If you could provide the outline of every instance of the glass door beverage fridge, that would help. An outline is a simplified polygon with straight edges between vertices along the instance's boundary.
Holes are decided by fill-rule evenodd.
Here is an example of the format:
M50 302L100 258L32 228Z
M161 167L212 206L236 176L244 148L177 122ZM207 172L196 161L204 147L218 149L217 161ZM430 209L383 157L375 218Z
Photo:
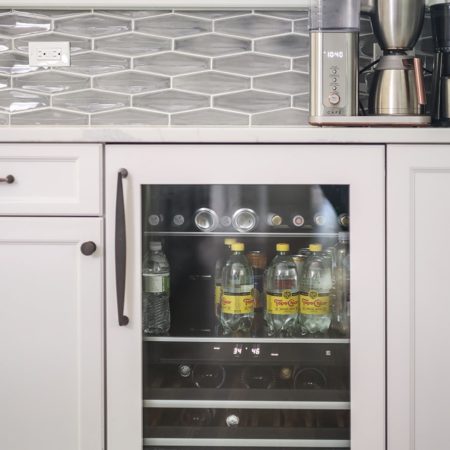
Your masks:
M385 440L384 199L384 148L379 146L217 145L113 145L106 148L107 285L106 289L107 325L107 450L239 449L324 449L383 450Z

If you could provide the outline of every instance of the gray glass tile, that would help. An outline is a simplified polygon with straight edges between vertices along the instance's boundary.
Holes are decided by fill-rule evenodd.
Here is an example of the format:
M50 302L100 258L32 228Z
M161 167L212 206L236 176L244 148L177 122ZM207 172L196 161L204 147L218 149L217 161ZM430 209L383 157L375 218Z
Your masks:
M85 91L59 95L53 97L53 106L81 112L92 113L122 108L129 106L130 102L129 96L93 90L87 90Z
M241 112L250 113L254 113L277 109L285 108L290 106L291 100L290 96L262 92L251 90L248 91L223 95L214 98L213 103L215 107Z
M52 109L47 109L27 113L15 114L11 116L11 125L69 125L77 126L88 125L88 115L68 112Z
M112 17L101 16L95 15L91 15L59 20L55 22L55 30L64 33L72 34L77 36L94 37L123 33L131 30L132 25L131 21Z
M45 93L52 94L62 93L74 90L80 90L90 88L90 79L87 77L76 76L68 74L51 71L48 72L43 72L14 78L13 83L15 88L19 88L29 90Z
M94 45L96 50L127 56L135 56L171 50L171 40L157 37L143 35L135 33L131 33L129 34L105 38L95 40Z
M9 9L0 9L0 14L6 14L11 12L13 10Z
M134 60L134 68L145 71L164 74L165 75L177 75L202 71L210 68L210 62L208 58L196 57L174 52L168 52L162 54L140 58Z
M168 90L162 92L154 93L138 96L133 98L133 105L142 108L153 109L159 111L171 113L204 108L210 106L210 100L209 96L195 94L174 90Z
M287 109L283 110L276 111L259 114L252 116L252 126L275 126L279 127L290 126L300 126L308 124L309 113L307 111L303 111L295 109Z
M373 32L372 28L371 21L369 18L361 17L360 24L360 36L368 34L372 34Z
M373 57L374 53L374 44L377 42L375 37L372 35L368 35L364 36L361 36L359 44L360 50L360 55L371 59Z
M213 68L220 71L235 73L245 75L261 75L267 73L282 71L290 69L290 60L286 58L281 58L253 53L247 53L247 54L225 57L213 59Z
M293 34L288 35L262 39L255 42L255 50L258 52L270 53L282 56L297 57L309 55L309 38L305 36Z
M293 106L300 109L307 111L309 110L309 93L310 92L294 96L294 99Z
M83 51L87 51L91 50L91 40L86 38L70 36L58 33L49 33L51 34L40 35L29 37L17 39L14 40L15 49L22 52L28 53L28 42L46 42L69 41L71 54L75 54Z
M2 114L1 112L0 117L0 125L2 126L9 125L9 120L10 116L7 114Z
M200 33L211 32L212 26L210 22L206 20L191 18L174 14L171 15L139 20L135 22L135 27L136 31L173 38L198 34Z
M49 97L47 96L12 89L10 90L0 91L0 108L2 111L12 113L17 112L21 112L45 107L49 105Z
M10 14L1 16L0 17L0 34L9 37L15 37L42 32L47 32L51 30L51 23L50 19L31 17L25 14Z
M168 116L164 114L138 110L128 108L116 111L105 113L96 114L91 116L91 125L98 126L102 125L105 126L113 125L132 126L168 126Z
M9 39L0 38L0 52L3 52L11 49L12 47L12 41Z
M7 52L0 54L0 73L13 75L18 74L23 74L40 70L45 70L45 68L39 67L33 67L29 66L28 57L18 53Z
M185 10L177 11L178 13L201 18L210 19L212 20L238 16L247 14L251 13L251 10L218 10L212 9L214 10Z
M309 75L296 72L286 72L282 73L260 77L254 79L254 87L257 89L272 91L290 94L309 92Z
M433 39L430 35L430 37L420 38L417 42L415 49L415 51L418 56L421 55L430 55L430 56L434 55L434 44Z
M304 73L309 73L309 56L305 57L294 59L293 65L293 69Z
M250 87L250 80L247 78L215 72L212 71L203 73L178 77L173 79L173 86L179 89L210 94L215 94L246 89Z
M35 15L44 16L52 18L60 18L70 16L90 13L90 10L68 10L46 9L22 9L18 10L14 10L20 13L25 13L28 15Z
M76 55L71 58L71 66L65 67L61 67L58 69L67 71L92 75L114 72L128 69L130 66L130 61L128 58L102 54L95 52L90 52L88 53Z
M309 22L307 18L296 21L294 24L294 31L297 33L307 36L309 36L309 32L308 25L309 27Z
M93 82L93 86L100 89L110 91L121 92L131 94L137 94L152 91L166 89L170 87L170 79L166 77L143 73L130 71L109 75L107 75L94 78Z
M191 53L208 56L218 56L249 51L251 50L251 41L243 39L234 38L215 34L210 34L206 35L190 38L175 40L175 49L186 52Z
M11 83L11 77L0 76L0 89L5 89L10 87Z
M133 18L137 19L171 13L173 10L153 10L150 9L146 10L97 10L94 12L98 13L128 18Z
M212 109L204 109L190 112L174 114L171 118L171 124L177 126L247 126L249 123L249 118L247 115L228 112Z
M285 10L259 10L254 12L261 14L287 19L296 20L304 18L308 18L308 11L306 10L291 10L293 11Z
M283 20L254 15L249 15L236 18L222 20L217 22L215 26L215 31L223 33L252 38L288 33L292 31L292 26L290 21Z

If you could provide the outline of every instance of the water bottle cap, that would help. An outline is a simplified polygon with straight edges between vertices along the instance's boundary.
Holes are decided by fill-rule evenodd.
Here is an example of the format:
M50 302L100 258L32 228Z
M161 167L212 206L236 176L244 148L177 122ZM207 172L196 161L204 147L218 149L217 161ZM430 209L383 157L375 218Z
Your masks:
M238 239L232 238L227 238L224 240L224 244L228 246L230 246L238 241L236 240Z
M232 251L244 251L245 247L243 243L234 242L231 246Z
M318 252L322 251L322 245L320 244L310 244L309 246L309 250L313 252Z
M290 247L288 243L277 243L276 247L276 251L279 252L285 252L289 251Z
M162 245L161 242L156 241L152 241L151 243L150 241L150 250L153 251L158 251L162 249Z
M341 241L349 241L349 232L339 232L338 235L338 239Z

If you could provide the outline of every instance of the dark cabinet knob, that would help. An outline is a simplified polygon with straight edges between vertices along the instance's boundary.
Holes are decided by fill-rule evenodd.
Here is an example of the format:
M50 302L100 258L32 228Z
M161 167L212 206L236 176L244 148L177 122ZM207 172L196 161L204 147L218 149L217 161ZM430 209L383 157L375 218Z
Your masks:
M8 184L12 184L15 180L14 176L12 175L8 175L5 177L0 177L0 182L6 183Z
M86 256L90 256L91 255L95 252L97 247L95 243L92 241L86 241L88 242L84 242L81 246L81 253Z

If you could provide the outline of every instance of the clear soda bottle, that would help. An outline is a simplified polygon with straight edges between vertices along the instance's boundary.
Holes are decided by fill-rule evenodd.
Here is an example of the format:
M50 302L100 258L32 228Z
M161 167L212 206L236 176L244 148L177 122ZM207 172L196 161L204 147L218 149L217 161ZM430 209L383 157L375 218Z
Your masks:
M349 232L338 232L338 243L334 249L334 262L333 266L334 270L334 287L335 297L334 308L333 327L340 333L346 336L349 336L350 320L350 260L349 237Z
M244 243L234 243L231 247L232 253L223 270L222 280L223 282L223 291L221 305L221 319L224 335L234 335L249 336L254 315L254 282L253 271L247 259L243 253L245 248Z
M295 334L298 319L299 287L297 267L293 258L287 254L289 251L289 244L281 243L277 243L276 248L278 253L272 261L266 273L266 312L265 316L268 329L269 336L291 336Z
M231 245L237 241L233 238L226 238L224 241L224 251L222 256L216 261L215 270L215 313L217 320L220 320L221 302L222 292L222 275L223 269L231 254Z
M143 332L147 335L164 335L169 331L170 325L169 291L170 285L170 271L168 262L166 257L162 250L162 246L161 242L150 242L150 252L144 264L142 275L143 279Z
M302 334L326 333L330 327L331 321L331 292L332 286L331 261L329 257L322 253L322 246L319 244L311 244L309 247L310 253L304 265L300 281L300 323Z

